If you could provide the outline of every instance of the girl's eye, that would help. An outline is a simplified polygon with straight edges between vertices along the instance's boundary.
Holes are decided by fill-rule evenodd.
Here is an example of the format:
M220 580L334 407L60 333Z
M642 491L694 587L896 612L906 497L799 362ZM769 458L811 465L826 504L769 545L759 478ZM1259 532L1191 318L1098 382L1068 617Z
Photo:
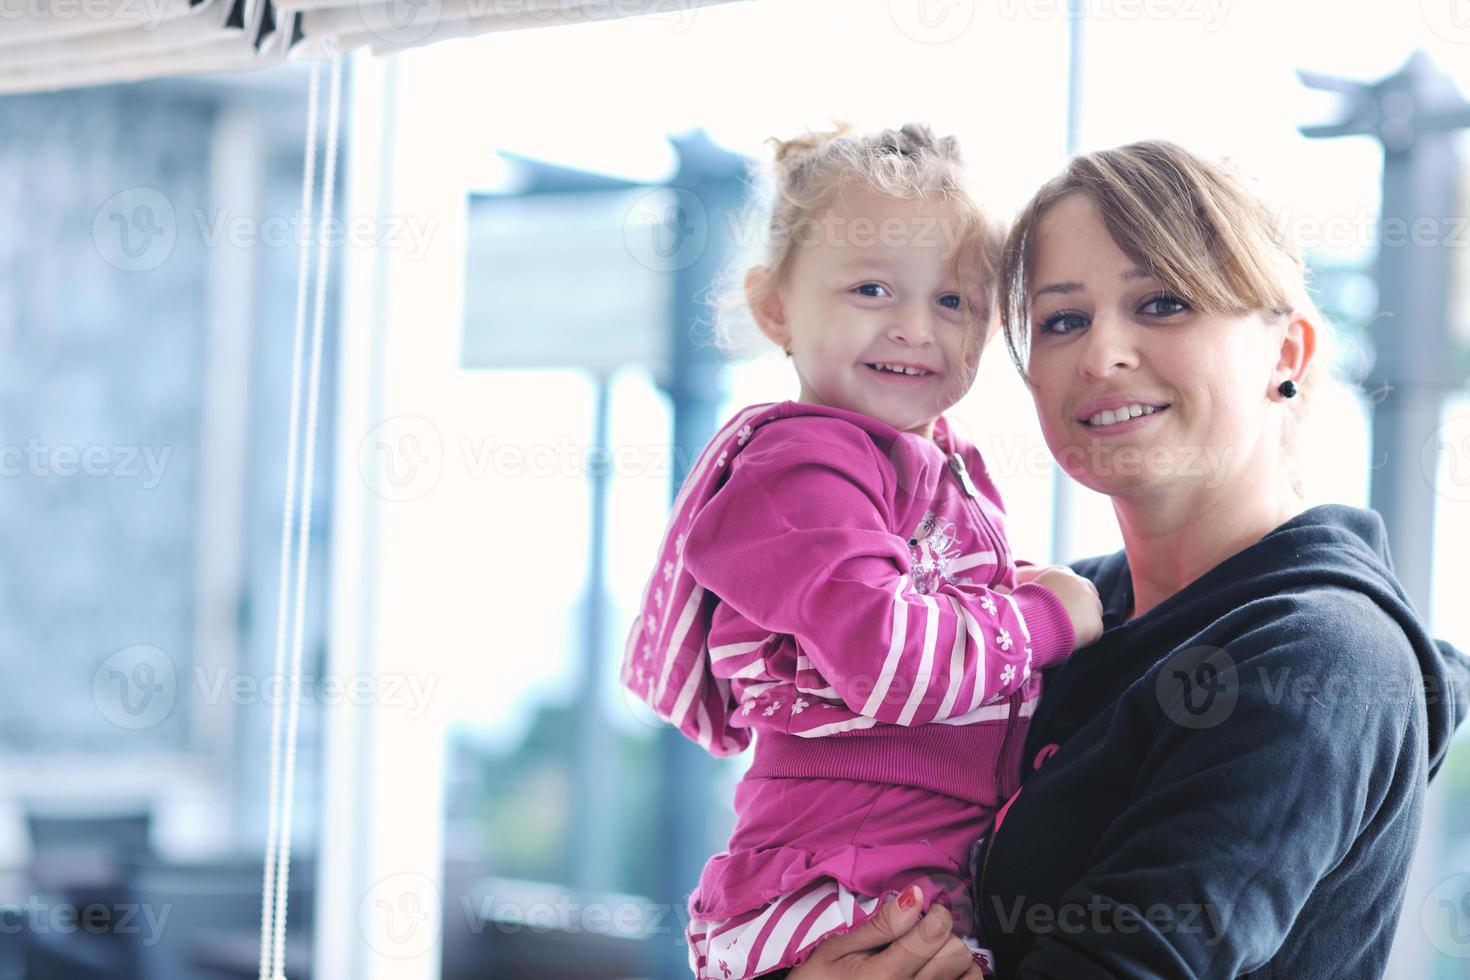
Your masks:
M957 294L946 294L940 298L940 302L953 310L960 310L963 306L963 300L961 296Z
M1157 294L1146 299L1140 307L1140 312L1148 312L1148 307L1157 306L1151 315L1160 316L1171 316L1191 309L1187 303L1174 294L1165 292Z
M1087 325L1086 315L1080 312L1064 310L1051 314L1039 325L1038 332L1043 334L1060 335L1070 333Z
M856 286L854 291L860 291L862 295L874 298L878 298L877 294L862 291L867 290L881 290L887 293L887 287L877 283L865 283L857 287Z

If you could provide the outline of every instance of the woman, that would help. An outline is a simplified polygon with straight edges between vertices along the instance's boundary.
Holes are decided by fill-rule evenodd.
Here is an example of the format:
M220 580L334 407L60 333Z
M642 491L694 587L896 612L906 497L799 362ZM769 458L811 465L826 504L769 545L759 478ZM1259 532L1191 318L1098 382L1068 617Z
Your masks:
M1425 790L1466 710L1467 658L1430 636L1394 578L1377 513L1336 504L1305 508L1293 453L1319 372L1311 370L1321 322L1305 292L1302 264L1260 201L1222 170L1166 142L1152 141L1082 156L1040 191L1021 214L1007 242L1002 319L1009 347L1028 380L1048 446L1068 475L1112 498L1124 550L1072 566L1097 585L1104 608L1104 637L1045 675L1046 689L1028 733L1022 786L973 850L977 929L996 954L1003 978L1172 977L1373 977L1383 973L1420 824ZM891 904L866 927L825 942L791 980L974 977L940 908L926 915Z

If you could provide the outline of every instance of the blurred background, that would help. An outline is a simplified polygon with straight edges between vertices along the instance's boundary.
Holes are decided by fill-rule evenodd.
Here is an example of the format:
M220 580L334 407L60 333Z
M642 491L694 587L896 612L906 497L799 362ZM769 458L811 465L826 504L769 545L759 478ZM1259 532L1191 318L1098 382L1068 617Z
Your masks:
M1314 269L1318 301L1337 327L1337 393L1312 444L1313 500L1378 507L1389 524L1399 576L1438 634L1470 646L1470 578L1456 549L1470 540L1470 131L1470 8L1455 0L1361 7L1259 0L761 0L450 42L385 58L354 53L347 66L313 511L285 968L292 978L669 978L685 976L684 901L704 861L730 834L732 789L750 755L714 761L621 692L621 651L680 479L717 426L742 404L797 397L796 377L775 348L733 357L711 345L709 298L721 275L757 258L762 229L747 215L744 168L763 141L844 119L869 127L919 120L958 136L992 210L1007 218L1076 150L1159 136L1235 162L1279 209ZM300 220L307 68L294 64L258 72L176 78L0 98L0 536L0 978L255 976L273 714L288 688L273 666ZM1066 561L1120 547L1107 500L1058 481L1025 392L998 344L951 420L981 448L1007 501L1013 547L1032 561ZM1470 750L1458 749L1436 779L1389 973L1396 980L1470 978Z

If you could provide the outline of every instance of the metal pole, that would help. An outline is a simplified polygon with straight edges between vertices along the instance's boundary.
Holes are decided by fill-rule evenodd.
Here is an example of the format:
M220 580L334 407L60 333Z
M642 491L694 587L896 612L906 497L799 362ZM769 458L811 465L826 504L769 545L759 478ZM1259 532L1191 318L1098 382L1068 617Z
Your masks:
M604 674L604 649L607 638L605 568L609 474L605 465L594 465L588 475L591 500L590 544L580 684L573 716L575 750L572 810L568 851L572 862L573 883L585 894L596 894L613 889L613 870L617 854L616 809L605 805L616 793L618 755L598 696ZM595 377L597 388L592 446L588 459L608 461L610 378L600 370Z
M702 295L722 271L732 249L730 216L738 214L743 198L744 158L717 147L701 132L674 141L680 156L680 167L672 185L680 190L680 202L668 219L690 252L676 261L671 343L667 376L662 382L673 404L674 473L670 490L672 502L685 478L689 466L716 431L728 387L725 358L710 342L696 338L696 324L710 320ZM663 844L658 900L671 904L667 932L654 936L654 976L671 980L689 976L688 954L682 928L687 919L686 902L715 843L709 840L712 789L710 756L674 728L665 728L659 732L660 779L658 793L659 839Z
M1066 111L1065 153L1068 161L1077 153L1082 107L1086 5L1084 0L1069 0L1068 65L1068 89ZM1052 563L1060 563L1075 558L1075 530L1074 513L1077 494L1073 481L1058 467L1053 468L1053 493L1051 559Z

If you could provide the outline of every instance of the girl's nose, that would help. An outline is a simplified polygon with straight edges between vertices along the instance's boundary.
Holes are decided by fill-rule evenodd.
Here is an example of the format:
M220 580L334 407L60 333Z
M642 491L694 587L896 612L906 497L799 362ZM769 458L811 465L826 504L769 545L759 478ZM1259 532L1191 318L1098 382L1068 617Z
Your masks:
M890 338L897 342L915 345L928 343L934 340L937 325L934 312L924 307L907 309L901 317L890 329Z

